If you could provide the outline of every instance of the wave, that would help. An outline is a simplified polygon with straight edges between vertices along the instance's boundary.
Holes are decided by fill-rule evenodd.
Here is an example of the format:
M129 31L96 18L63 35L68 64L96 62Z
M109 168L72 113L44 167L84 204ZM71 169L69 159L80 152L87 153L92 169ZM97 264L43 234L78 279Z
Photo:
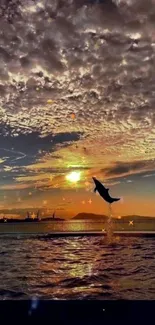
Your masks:
M0 237L0 276L1 280L0 287L0 299L26 299L35 295L41 299L140 299L154 299L155 287L155 275L154 277L155 263L154 257L155 251L155 243L153 238L149 240L145 238L122 238L120 242L114 245L109 244L106 240L94 237L55 238L47 240L45 235L31 234L21 235L17 234L13 237L7 236ZM152 287L152 290L147 289Z

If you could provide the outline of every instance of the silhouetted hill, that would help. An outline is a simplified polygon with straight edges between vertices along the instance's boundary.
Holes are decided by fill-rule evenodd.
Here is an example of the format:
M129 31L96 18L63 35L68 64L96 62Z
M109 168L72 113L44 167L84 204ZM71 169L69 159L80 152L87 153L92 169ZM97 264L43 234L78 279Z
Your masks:
M122 216L118 218L119 217L112 217L113 221L119 223L124 223L128 222L132 220L136 222L155 222L155 217L144 216L134 215L129 215L127 216ZM71 219L74 220L86 220L101 221L106 222L108 218L109 217L105 215L101 215L90 213L80 213Z
M136 222L150 222L148 221L153 222L155 222L155 217L145 216L133 215L130 215L126 216L122 216L121 219L115 218L118 222L130 222L128 221L132 220Z
M86 213L80 213L78 214L71 219L78 220L95 220L93 221L97 220L101 220L106 221L108 217L105 215L98 215L91 213L92 214Z

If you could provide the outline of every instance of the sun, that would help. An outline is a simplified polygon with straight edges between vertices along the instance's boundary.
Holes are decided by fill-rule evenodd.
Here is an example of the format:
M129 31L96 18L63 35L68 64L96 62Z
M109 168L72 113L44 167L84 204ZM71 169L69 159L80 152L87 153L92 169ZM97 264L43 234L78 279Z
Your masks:
M81 173L79 172L74 171L72 172L67 175L66 174L66 179L71 182L75 183L79 181L80 179Z

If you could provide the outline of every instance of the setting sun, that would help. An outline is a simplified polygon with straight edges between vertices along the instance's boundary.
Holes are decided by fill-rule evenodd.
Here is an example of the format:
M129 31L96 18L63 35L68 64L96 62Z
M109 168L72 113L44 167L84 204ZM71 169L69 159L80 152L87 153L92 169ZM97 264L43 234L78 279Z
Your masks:
M71 182L78 182L80 179L80 174L82 173L78 172L73 172L69 173L66 177L66 179L70 181Z

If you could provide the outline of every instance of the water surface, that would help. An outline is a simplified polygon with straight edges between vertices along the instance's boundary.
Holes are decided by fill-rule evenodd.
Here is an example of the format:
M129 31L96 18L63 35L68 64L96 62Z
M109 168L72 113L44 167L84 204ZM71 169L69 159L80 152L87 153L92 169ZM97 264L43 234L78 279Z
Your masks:
M16 234L0 234L0 299L27 299L35 296L42 299L145 299L154 299L155 295L155 242L154 238L129 238L115 237L110 239L102 237L82 237L60 238L47 239L44 235L46 230L55 225L51 224L42 225L44 234L40 237L34 233L36 228L31 224L26 224L25 235L16 229ZM71 224L67 230L75 229L75 225ZM77 228L83 227L86 230L80 223ZM95 224L95 231L99 229L99 224L97 229ZM18 227L23 227L23 225L18 225Z

